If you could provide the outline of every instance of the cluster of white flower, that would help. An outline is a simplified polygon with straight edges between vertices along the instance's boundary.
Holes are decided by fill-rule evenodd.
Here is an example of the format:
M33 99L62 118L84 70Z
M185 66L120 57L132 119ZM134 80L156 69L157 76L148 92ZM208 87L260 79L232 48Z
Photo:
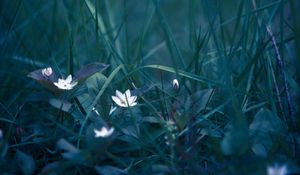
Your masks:
M131 93L129 89L127 90L126 90L124 94L117 90L116 91L116 96L112 96L112 100L119 106L122 107L132 107L136 105L137 104L136 99L137 101L137 96L131 96ZM95 137L96 138L100 137L105 138L110 136L114 132L114 128L110 128L102 127L100 130L94 129ZM110 115L118 108L116 107L111 106L111 108L109 114Z
M112 95L112 99L118 106L123 107L132 107L136 105L137 105L137 96L132 96L130 91L129 89L124 92L126 93L122 93L118 90L117 89L115 93L117 95L113 96ZM70 75L65 79L58 78L58 81L53 83L57 88L65 90L71 90L77 85L77 81L72 81L72 75ZM108 137L114 132L114 128L109 129L105 127L102 127L101 130L94 129L96 139L98 137ZM42 69L42 75L46 77L47 77L51 76L53 72L51 67L47 67L47 68ZM178 89L179 87L179 83L177 79L173 79L172 85L174 89ZM110 115L118 108L112 106L110 110L109 115ZM93 109L99 116L99 112L94 108Z
M66 79L62 79L58 78L58 82L55 82L53 83L57 88L65 90L70 90L74 88L77 84L77 82L76 81L72 81L72 75L68 75ZM42 69L42 75L46 77L48 77L52 75L53 71L51 67L47 67L47 68Z
M118 106L123 107L132 107L136 105L137 104L136 99L137 101L137 96L131 96L131 93L129 89L127 90L126 90L124 94L117 90L116 91L116 96L112 96L112 99ZM70 90L74 88L77 84L77 82L76 81L72 81L72 75L70 75L65 79L58 78L58 81L53 83L57 88L65 90ZM109 129L105 127L102 127L100 130L94 129L95 136L96 138L100 137L104 138L108 137L114 132L114 128L111 128ZM53 72L51 67L46 68L42 69L42 75L46 77L47 77L51 76ZM109 115L110 115L118 108L112 106L110 110ZM92 109L98 114L96 115L100 115L98 111L94 108Z
M177 137L177 133L178 129L174 121L170 119L169 118L166 122L166 128L168 132L166 132L166 135L164 137L166 145L173 146L175 145L175 141Z

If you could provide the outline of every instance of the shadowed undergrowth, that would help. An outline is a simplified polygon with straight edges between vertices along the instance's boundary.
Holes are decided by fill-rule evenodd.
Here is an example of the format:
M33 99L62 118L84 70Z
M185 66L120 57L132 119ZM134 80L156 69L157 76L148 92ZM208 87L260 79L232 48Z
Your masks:
M271 174L267 170L277 165L285 167L290 175L299 173L299 108L300 28L299 2L295 0L208 1L202 0L175 1L169 0L145 0L141 1L127 0L50 0L46 1L2 0L0 8L0 131L0 171L4 174L103 174L113 175L124 174Z

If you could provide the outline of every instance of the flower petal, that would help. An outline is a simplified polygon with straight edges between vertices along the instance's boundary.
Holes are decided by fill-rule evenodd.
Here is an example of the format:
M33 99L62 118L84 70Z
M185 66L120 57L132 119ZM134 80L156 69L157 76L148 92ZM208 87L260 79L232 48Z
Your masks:
M128 99L131 95L131 93L129 89L125 91L125 94Z
M62 79L58 78L58 83L61 83L66 82Z
M137 97L138 96L131 96L130 98L129 96L128 103L130 104L136 101Z
M107 137L111 135L112 135L113 131L114 133L114 128L113 127L111 128L107 131L106 136Z
M95 137L100 137L101 135L101 131L100 131L96 129L94 129Z
M72 81L72 75L70 74L65 80L66 83L71 83Z
M125 100L125 95L120 92L121 91L116 90L116 95L119 99L120 97L120 100Z
M47 67L47 68L42 69L42 75L47 77L48 76L52 75L53 72L51 67Z
M101 130L100 130L103 135L108 131L106 127L102 127Z
M57 82L54 82L53 84L58 87L61 85Z
M172 84L174 89L178 89L179 87L179 83L177 79L174 79Z
M130 106L134 106L137 105L137 102L134 102L130 104Z
M79 82L74 81L76 82L72 82L70 85L72 86L72 88L76 86L78 83Z
M116 97L117 96L112 96L112 100L119 106L124 107L124 105L121 101L120 98Z

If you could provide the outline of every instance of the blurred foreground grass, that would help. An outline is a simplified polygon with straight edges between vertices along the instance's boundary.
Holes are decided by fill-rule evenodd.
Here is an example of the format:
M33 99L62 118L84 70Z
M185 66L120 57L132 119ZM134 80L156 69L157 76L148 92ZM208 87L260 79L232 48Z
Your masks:
M203 174L267 174L267 169L276 165L286 166L290 174L300 173L299 166L300 162L299 153L300 140L299 135L300 16L299 12L300 4L298 0L209 0L139 0L1 0L0 5L0 127L0 172L4 174ZM129 107L119 107L110 115L110 109L117 106L111 98L117 89L123 92L130 88L132 96L137 96L137 105ZM57 89L52 83L59 78L66 78L70 73L78 83L71 91ZM103 126L115 128L113 135L104 138L95 136L94 130ZM52 80L45 80L40 71L28 73L51 66L57 76ZM173 86L172 81L176 78L179 83L179 88ZM36 82L43 82L46 87Z

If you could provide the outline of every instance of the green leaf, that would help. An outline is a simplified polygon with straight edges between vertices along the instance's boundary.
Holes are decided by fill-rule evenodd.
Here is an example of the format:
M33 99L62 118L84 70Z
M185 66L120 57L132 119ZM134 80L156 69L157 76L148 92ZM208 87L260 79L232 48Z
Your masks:
M45 175L53 173L60 169L62 169L62 165L63 163L59 161L55 162L53 162L48 164L42 169L41 173L42 175L45 174Z
M70 112L71 107L72 109L72 104L69 102L65 100L55 99L53 98L49 100L49 103L54 107L65 112Z
M58 88L52 83L55 82L56 82L59 76L56 74L54 70L53 69L53 73L48 77L46 77L42 74L42 70L44 69L40 69L36 70L32 72L31 72L27 75L28 77L33 79L39 83L43 86L47 88L53 92L58 92Z
M124 175L128 173L126 171L116 167L112 166L95 166L95 169L99 175Z
M75 121L77 121L81 123L83 122L84 118L84 116L80 110L77 109L79 108L72 108L72 110L70 112Z
M189 119L189 118L188 114L184 113L186 114L181 114L181 115L177 112L175 112L173 118L174 116L174 119L176 123L179 127L180 130L183 130L185 127Z
M44 167L43 168L41 172L41 175L50 175L58 173L56 174L62 174L65 170L66 169L73 165L72 164L71 162L63 161L56 161L48 164Z
M113 153L120 153L124 152L137 151L142 149L141 143L134 137L127 135L122 135L118 137L117 137L114 145L111 149Z
M82 81L87 78L98 72L102 72L103 71L109 67L110 66L105 64L99 63L94 63L86 65L83 68L78 71L74 73L74 80L72 81L78 81L78 82Z
M53 92L57 92L61 91L52 83L57 82L57 81L60 77L53 69L53 73L48 77L47 77L42 74L42 70L44 69L39 69L29 73L27 76L33 79L39 83ZM85 80L87 78L98 72L102 72L103 71L109 67L110 66L105 64L99 63L93 63L91 64L85 65L83 68L78 71L74 73L73 80L74 81L81 82Z
M253 131L264 132L282 133L285 129L283 124L280 118L273 114L270 110L266 109L261 109L255 116L253 121L250 125L250 129Z
M228 124L228 130L226 133L224 138L221 143L221 147L222 151L225 155L240 155L244 153L248 148L248 131L246 128L245 122L240 122L234 121Z
M203 110L204 110L208 103L213 91L213 89L203 89L205 90L200 90L196 92L195 93L188 97L187 102L185 105L185 109L188 111L192 111L192 113L197 114Z
M62 156L66 159L72 161L74 163L85 163L89 160L90 154L86 151L82 151L78 149L70 143L64 139L60 139L56 144L58 149L65 151L65 152L62 153Z
M107 79L107 77L100 73L97 73L95 74L89 78L87 79L86 84L90 98L91 102L94 100L97 95Z
M159 118L150 116L148 117L141 117L140 121L142 122L149 123L157 123L158 124L163 122L164 121Z
M18 150L17 151L16 153L17 163L21 170L24 175L30 175L34 173L35 169L35 164L34 160L31 156L24 153Z
M161 173L166 174L171 173L171 170L169 166L161 164L153 164L155 165L151 165L152 169L154 173L161 174Z
M0 157L3 157L1 158L5 157L6 154L8 150L8 144L5 142L0 140Z
M83 90L85 91L77 96L77 97L80 103L85 111L91 111L94 106L92 104L97 95L107 79L107 77L100 73L95 73L95 74L88 78L85 83L86 87L87 88ZM102 112L100 111L99 111L100 113Z
M136 128L132 125L127 125L129 126L123 126L121 130L125 135L132 136L133 137L138 138L138 132Z
M267 155L271 148L274 143L278 141L275 140L280 138L278 137L283 134L286 130L280 118L273 114L270 110L266 109L261 109L255 116L253 121L252 122L249 127L252 140L252 149L255 154L262 156L267 156Z
M89 94L87 93L83 93L78 96L77 97L80 103L85 111L92 111L92 106L93 108L92 104L93 100L91 99Z
M63 150L68 152L72 152L75 153L80 151L74 146L66 140L64 139L60 139L57 143L56 145L58 149Z
M62 155L65 159L69 160L74 163L88 163L88 159L90 156L90 154L86 151L81 151L77 152L68 152L62 153Z

